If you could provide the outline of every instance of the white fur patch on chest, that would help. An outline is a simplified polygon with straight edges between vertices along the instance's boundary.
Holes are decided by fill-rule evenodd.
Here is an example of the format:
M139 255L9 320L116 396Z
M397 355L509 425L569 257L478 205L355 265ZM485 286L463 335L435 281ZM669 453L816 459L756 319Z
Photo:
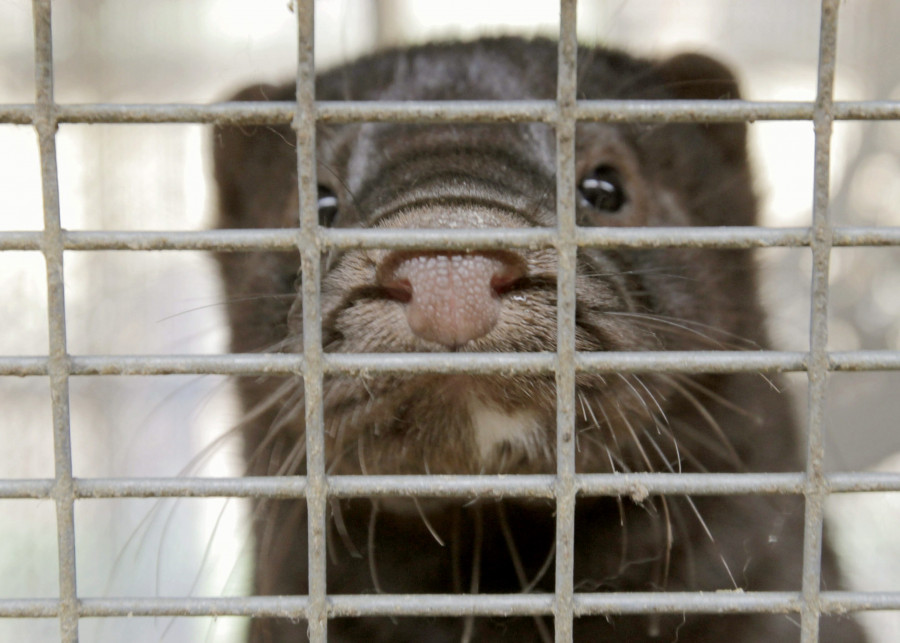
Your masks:
M540 427L535 414L529 411L518 411L510 413L485 404L474 396L469 396L468 406L476 444L482 461L487 462L491 460L495 450L505 444L534 456L535 443Z

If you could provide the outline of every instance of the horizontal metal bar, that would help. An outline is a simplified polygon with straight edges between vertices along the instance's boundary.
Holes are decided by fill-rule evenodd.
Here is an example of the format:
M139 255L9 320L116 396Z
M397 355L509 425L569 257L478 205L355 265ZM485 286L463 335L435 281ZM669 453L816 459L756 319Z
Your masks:
M494 123L539 122L554 123L557 118L557 106L554 100L493 101L412 101L321 101L316 103L316 121L327 123L384 122L421 123L447 123L480 122Z
M828 358L829 370L840 372L885 371L900 370L900 351L894 350L871 350L869 351L849 351L831 352L827 354Z
M316 120L327 123L347 123L367 121L432 123L437 122L551 122L556 119L555 101L535 100L515 101L322 101L316 104ZM59 123L192 123L230 125L290 125L295 117L296 103L292 101L247 102L205 104L60 104L55 107ZM0 105L0 122L19 124L31 124L33 117L33 106L25 104L12 105Z
M412 475L328 476L326 485L327 495L334 498L375 497L491 498L526 497L553 498L556 481L555 475L536 475ZM685 473L577 474L575 478L576 489L582 497L623 495L642 498L651 495L688 495L799 494L805 491L806 478L802 472L789 473L733 473L721 474ZM306 480L303 476L275 476L271 477L204 478L79 478L74 480L74 494L77 499L180 497L229 497L304 498ZM825 488L829 493L874 492L900 492L900 472L839 472L825 475ZM52 479L0 479L0 499L44 499L53 497L56 482Z
M477 496L494 498L505 497L552 497L555 478L547 475L509 476L399 476L332 476L327 478L326 491L330 497L346 498L359 497L422 497L469 498ZM270 477L234 478L133 478L76 479L75 492L78 498L215 497L258 497L303 499L307 480L304 476L288 477ZM0 497L3 497L4 486L0 480ZM12 489L18 491L18 485Z
M527 228L521 229L501 228L484 229L332 229L321 230L320 238L323 248L346 249L375 248L406 249L431 249L454 250L512 248L532 249L554 247L557 240L557 231L551 228Z
M455 122L556 122L556 102L549 100L512 101L322 101L316 104L316 119L323 123L386 122L450 123ZM688 100L583 100L576 103L575 116L579 121L638 122L750 122L765 120L813 120L813 102ZM294 119L296 103L290 101L224 102L212 104L62 104L54 106L60 123L194 123L248 125L259 124L290 124ZM900 118L900 101L836 101L833 111L836 120L887 120ZM0 123L26 125L34 122L34 106L30 104L2 104L0 108Z
M811 102L715 100L583 100L577 103L576 118L581 121L626 122L736 122L812 120L815 104ZM846 120L890 120L900 118L900 101L851 101L834 103L834 118Z
M75 375L172 375L195 374L252 375L301 375L304 368L303 355L279 353L273 354L176 355L164 356L145 355L133 356L74 356L70 358L70 374Z
M46 376L48 373L48 360L47 356L0 356L0 376L15 376L19 377L28 376Z
M650 495L668 494L685 495L799 494L803 492L805 481L804 473L791 473L704 474L700 473L672 473L668 474L648 473L624 474L583 474L576 477L576 485L581 496L591 496L628 495L632 497L642 499Z
M288 618L305 618L308 607L308 598L304 596L248 596L244 597L170 597L122 598L81 598L79 616L83 618L89 617L182 616L242 616Z
M681 351L659 352L580 352L575 355L576 372L603 373L629 373L650 371L668 373L733 373L740 372L763 373L800 371L806 370L807 352L773 351Z
M205 478L178 477L174 478L78 478L75 482L75 496L80 499L190 497L284 498L296 499L304 497L306 486L306 476L275 476L271 477Z
M539 374L553 372L557 356L553 353L438 353L342 354L332 353L323 356L324 373L363 377L378 374L434 373L454 374ZM807 354L802 352L772 351L675 351L669 352L647 351L643 352L610 352L580 353L576 355L576 371L593 373L658 371L670 373L781 372L805 370ZM167 374L295 375L303 373L303 356L299 354L274 354L268 355L243 354L237 355L133 356L72 356L70 372L74 375L158 375ZM900 368L900 354L896 360L881 358L873 360L876 366L883 368L895 362ZM0 359L0 370L5 365Z
M870 101L837 101L833 103L833 116L835 120L893 120L900 119L900 101L894 100L872 100Z
M42 251L43 233L39 231L0 231L0 251L18 251L22 250L31 251Z
M686 373L761 372L800 371L805 369L806 353L779 351L752 352L746 351L640 351L636 352L587 352L575 354L575 367L577 372L603 373L612 372L642 372L651 371ZM438 372L443 373L546 373L555 368L556 356L551 353L404 353L400 354L329 354L325 356L325 372L334 374L339 373L360 376L382 373Z
M326 486L329 497L345 498L362 497L416 497L467 498L474 497L495 499L504 497L553 498L556 479L553 475L454 476L450 475L424 475L408 476L386 475L350 476L328 476Z
M856 492L900 492L900 472L867 472L836 472L825 475L826 488L831 493Z
M603 614L692 613L720 614L725 613L795 613L800 611L802 601L799 593L787 592L761 592L722 591L701 593L683 592L674 592L611 593L575 594L575 616L599 615Z
M0 618L53 618L58 616L60 603L59 599L0 599Z
M812 120L814 104L810 102L766 102L707 100L582 100L577 102L576 117L578 121L625 122L749 122L763 120Z
M824 591L819 594L823 613L836 614L841 615L849 612L889 610L900 610L900 591L865 592L833 591Z
M859 247L870 246L875 247L900 245L900 227L866 227L847 226L833 228L832 247Z
M0 124L25 125L29 125L33 124L34 120L35 109L33 104L0 104Z
M329 595L327 599L327 612L329 617L358 617L375 615L396 616L456 616L469 614L487 616L515 616L552 613L553 595L543 594L461 595ZM304 596L253 596L249 597L119 598L82 598L79 603L79 616L83 618L127 616L242 616L288 618L305 618L309 600ZM58 601L38 600L0 600L0 617L54 617Z
M624 373L653 371L671 373L793 372L806 370L808 353L795 351L654 351L611 352L584 352L576 354L576 371L598 373L617 372ZM554 353L425 353L347 354L330 353L323 356L325 373L364 376L377 374L424 373L533 374L553 372L556 358ZM303 354L271 354L171 355L94 355L70 357L70 375L169 375L200 374L298 376L304 372ZM891 371L900 370L900 350L857 350L828 353L829 369L836 372ZM0 356L0 376L47 376L47 358L43 356Z
M501 617L552 614L553 594L489 594L429 595L381 594L377 595L328 595L328 617L405 616L451 616L468 615ZM800 594L795 592L694 592L575 593L575 615L659 613L797 613L801 606ZM200 616L245 616L283 618L305 618L308 602L306 596L248 596L244 597L152 597L130 598L81 598L78 602L79 617ZM820 595L823 614L838 614L859 611L900 610L900 592L857 592L823 591ZM53 599L0 599L0 617L27 618L52 618L58 615L60 601Z
M579 248L615 248L622 247L637 248L685 247L706 248L747 248L785 246L794 247L809 246L809 228L769 228L749 227L646 227L623 228L605 227L581 227L576 229L576 243ZM556 247L557 233L555 229L532 228L528 229L419 230L369 230L331 229L321 231L323 247L342 249L359 248L390 248L413 249L424 248L447 249L496 248L525 248ZM900 245L900 228L895 238Z
M172 375L195 374L260 375L300 376L305 368L302 354L271 354L171 355L104 356L96 355L70 357L70 375ZM357 375L377 373L430 372L447 373L547 373L554 367L555 353L489 353L477 354L443 353L405 354L330 354L325 356L326 372ZM0 375L28 376L47 375L47 357L22 356L18 357L0 357Z
M66 250L136 250L140 251L155 250L248 251L260 250L273 251L296 251L300 233L299 229L232 229L227 230L173 231L70 231L65 234L64 241Z
M56 483L55 479L0 479L0 499L48 499L52 497Z
M502 617L552 614L554 598L553 594L488 594L430 595L382 595L329 595L329 617L361 617L381 615L394 616L448 616L469 615Z
M298 229L259 229L249 230L160 231L70 231L64 233L64 249L84 251L115 250L149 251L153 250L254 251L296 251L299 235ZM578 229L577 245L584 248L658 248L671 247L724 248L807 247L810 242L810 228L714 227L649 228L583 228ZM328 249L389 248L398 249L447 249L540 248L555 247L556 234L554 229L531 228L527 229L423 230L327 229L321 231L321 247ZM900 246L900 227L846 227L835 229L833 245L838 247L883 246ZM33 231L0 231L0 250L42 250L42 232Z
M474 373L487 374L537 374L553 372L556 362L556 353L433 353L345 354L331 353L323 356L324 373L349 375L363 377L377 373L397 374L410 372L456 374Z

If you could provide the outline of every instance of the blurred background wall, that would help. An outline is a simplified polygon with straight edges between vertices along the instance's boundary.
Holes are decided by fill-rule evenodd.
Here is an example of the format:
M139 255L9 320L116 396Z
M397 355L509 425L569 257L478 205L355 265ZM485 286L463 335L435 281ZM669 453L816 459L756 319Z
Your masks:
M56 99L61 102L211 102L252 81L280 82L293 77L296 56L295 19L288 0L56 0L53 5ZM748 99L812 100L815 95L819 12L817 0L690 0L580 0L579 35L583 43L601 43L656 57L693 49L716 55L737 69ZM239 416L226 379L213 377L77 378L71 381L74 464L76 476L238 475L239 442L224 436ZM247 592L246 533L240 501L80 501L76 507L79 593L93 596L242 594ZM197 125L61 125L58 138L62 219L66 229L204 229L211 224L209 128ZM214 266L203 253L69 252L65 258L69 350L74 354L220 353L228 338ZM316 4L316 64L326 68L383 46L486 34L555 35L558 17L556 0L456 0L447 4L420 0L319 0ZM830 348L900 349L900 248L840 249L832 252ZM836 224L900 226L900 122L837 122L833 147L833 219ZM897 373L833 374L828 419L828 461L830 469L900 468L900 378ZM836 94L838 100L900 99L900 4L892 0L841 3ZM900 501L893 494L854 494L829 501L833 537L843 553L851 580L859 589L900 589ZM812 198L812 123L764 122L749 127L765 226L807 226ZM57 594L55 516L51 502L0 501L0 597L49 597ZM0 478L54 476L48 384L44 378L0 379ZM45 272L40 253L3 252L0 263L0 355L45 354L47 349ZM778 347L803 351L808 345L810 257L807 249L774 249L758 253ZM40 176L35 135L31 127L0 125L0 230L42 229ZM242 632L241 619L112 619L81 621L82 641L228 641ZM28 103L34 98L31 7L27 0L0 0L0 103ZM58 641L56 620L0 620L0 640ZM866 622L883 642L896 639L898 614L867 614ZM791 376L802 414L805 376Z

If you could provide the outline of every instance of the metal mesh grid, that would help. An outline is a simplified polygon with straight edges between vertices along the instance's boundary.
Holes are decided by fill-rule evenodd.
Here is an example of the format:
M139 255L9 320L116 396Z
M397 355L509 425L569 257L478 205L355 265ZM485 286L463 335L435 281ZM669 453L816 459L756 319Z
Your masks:
M56 105L54 99L50 0L33 1L35 39L36 97L34 105L0 105L0 123L31 124L38 133L43 187L44 232L0 232L0 250L41 250L47 264L49 351L46 357L0 357L0 375L49 376L53 417L55 478L0 481L0 498L46 498L56 502L59 557L59 598L0 600L0 616L58 618L63 642L77 642L79 618L133 615L254 615L308 619L311 641L325 642L329 617L371 615L553 615L556 641L571 641L574 616L605 613L760 612L800 614L802 642L817 641L820 615L855 610L900 609L900 592L875 593L820 591L820 563L824 500L829 493L852 491L900 491L900 474L825 473L822 433L828 371L899 370L898 351L827 351L828 256L834 246L899 246L900 228L831 227L828 216L830 141L835 119L900 119L900 103L895 101L837 102L833 100L838 0L822 0L817 94L815 103L682 101L575 101L575 0L561 0L558 100L517 103L314 103L313 0L301 0L296 8L299 50L296 103L175 105ZM443 231L411 237L401 232L317 229L314 141L316 120L328 122L380 121L467 122L541 121L556 127L558 229L516 231L499 240L484 231ZM297 134L300 201L299 229L291 231L139 232L67 232L61 229L55 133L62 122L292 123ZM792 229L578 229L574 218L574 134L576 120L661 122L689 121L811 120L815 127L815 182L812 226ZM323 355L318 301L320 253L332 247L463 247L474 243L488 247L555 247L559 256L558 352L554 355L503 354L489 355ZM235 250L300 249L303 273L304 355L178 356L71 356L67 352L63 250L217 249ZM576 353L574 339L574 261L577 248L587 246L746 248L776 246L812 248L813 269L809 351L805 352ZM304 376L306 409L307 432L307 476L295 478L172 479L74 479L69 424L69 380L71 376L175 373L288 374ZM322 422L322 378L325 373L363 372L555 372L557 385L558 467L556 476L325 476ZM805 371L809 377L807 471L787 474L576 474L574 466L574 373L649 370L672 372ZM75 569L74 502L80 498L211 496L305 498L309 506L309 595L292 597L98 599L78 596ZM511 595L347 596L325 595L325 534L327 497L424 495L452 497L536 496L555 499L557 509L556 592L552 595ZM573 593L573 520L576 495L635 494L803 494L806 500L803 583L801 592L691 593Z

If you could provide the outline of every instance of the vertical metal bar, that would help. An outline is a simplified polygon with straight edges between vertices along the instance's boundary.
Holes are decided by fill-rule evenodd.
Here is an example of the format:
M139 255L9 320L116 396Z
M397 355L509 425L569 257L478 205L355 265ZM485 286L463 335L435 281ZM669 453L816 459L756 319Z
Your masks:
M812 255L813 261L811 292L810 349L808 407L805 524L804 537L801 628L801 643L816 643L819 634L822 537L825 495L823 426L828 372L827 346L828 332L827 324L829 264L832 236L828 210L829 200L830 147L833 122L833 92L836 53L838 0L822 0L821 14L817 96L814 112L815 152Z
M296 95L298 108L294 126L297 137L300 239L302 285L305 417L307 457L308 575L309 589L308 626L309 640L313 643L325 643L327 638L326 581L326 503L324 437L322 396L322 354L320 310L320 251L317 234L318 226L315 145L316 133L315 108L314 21L314 0L299 0L296 5L298 25L298 61Z
M57 130L53 90L53 62L50 0L34 0L33 5L36 99L34 122L39 141L44 219L43 252L46 264L48 308L49 347L48 366L51 395L54 442L55 482L53 494L56 505L59 577L59 613L61 640L65 643L75 643L78 639L78 618L74 518L74 490L72 470L69 401L69 367L66 336L63 249L60 213L55 135Z
M576 274L575 213L575 115L577 68L576 0L560 0L560 36L558 53L557 106L556 134L557 144L557 177L558 259L557 360L556 371L557 405L556 568L554 622L556 643L567 643L573 639L574 584L575 454L574 444L575 416L575 278Z

